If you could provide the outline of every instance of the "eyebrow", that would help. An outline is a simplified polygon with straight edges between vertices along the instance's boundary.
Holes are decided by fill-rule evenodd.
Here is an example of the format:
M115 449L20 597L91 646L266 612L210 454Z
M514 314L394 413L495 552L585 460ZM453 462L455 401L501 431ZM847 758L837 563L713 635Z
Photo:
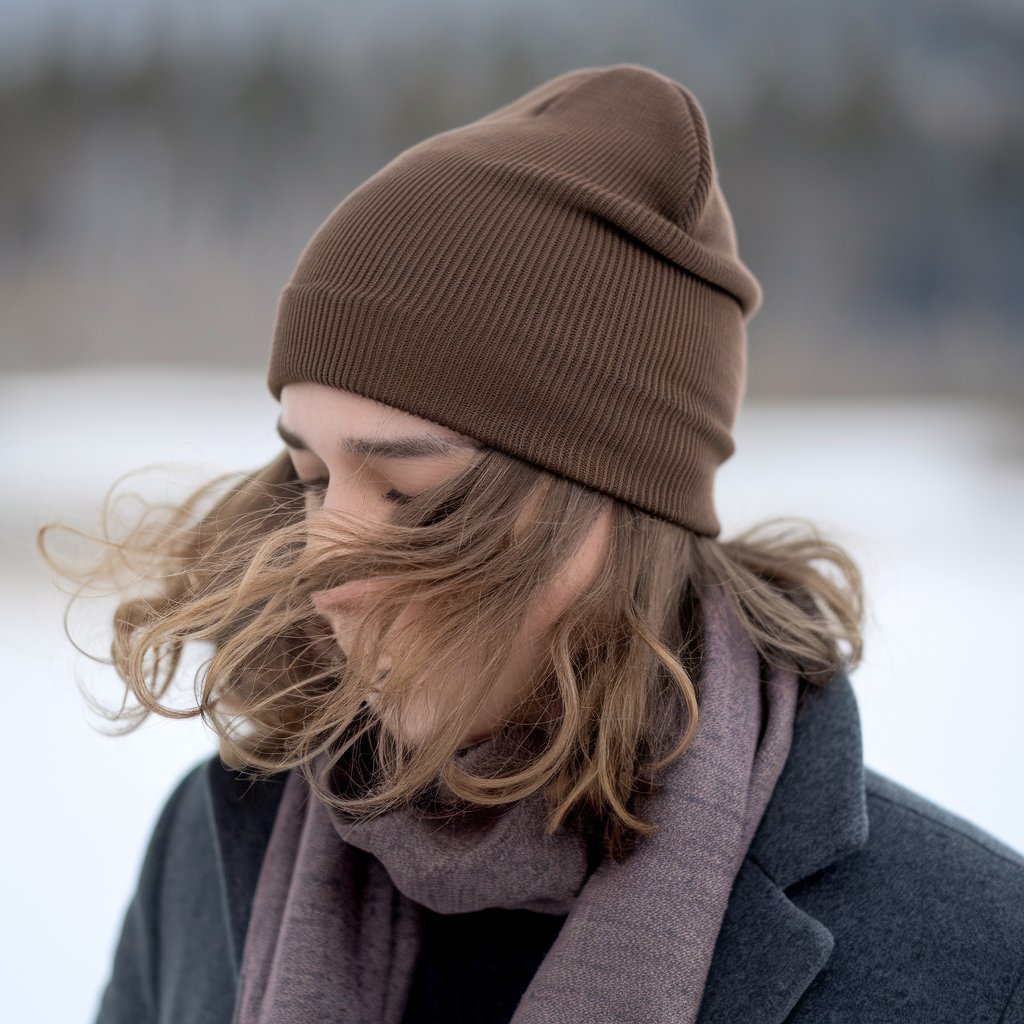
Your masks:
M457 450L472 449L481 450L484 446L471 439L453 438L425 434L385 440L356 438L342 439L338 449L347 453L387 459L405 459L448 454ZM303 439L294 433L279 420L276 425L277 432L286 445L297 450L308 451L309 447Z

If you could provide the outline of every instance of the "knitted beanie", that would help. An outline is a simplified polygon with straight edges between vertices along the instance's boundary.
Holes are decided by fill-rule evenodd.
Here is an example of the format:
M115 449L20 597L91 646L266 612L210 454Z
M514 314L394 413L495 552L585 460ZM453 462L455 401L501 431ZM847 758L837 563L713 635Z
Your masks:
M288 382L309 381L340 387L463 433L487 445L708 537L720 534L713 493L715 469L735 451L731 432L746 385L746 323L762 303L761 285L739 258L734 224L720 188L705 116L695 97L681 84L643 65L621 64L567 71L473 122L428 138L402 152L348 195L314 232L279 299L267 382L275 399Z

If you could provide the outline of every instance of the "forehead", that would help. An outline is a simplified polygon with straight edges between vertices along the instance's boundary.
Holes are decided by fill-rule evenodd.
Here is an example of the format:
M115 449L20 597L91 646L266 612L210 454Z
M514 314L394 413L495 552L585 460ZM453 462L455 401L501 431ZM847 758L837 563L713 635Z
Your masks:
M473 440L467 436L437 423L348 390L310 382L294 382L284 386L280 395L281 423L290 431L303 437L311 437L324 432L352 434L378 433L381 437L417 434L452 439Z

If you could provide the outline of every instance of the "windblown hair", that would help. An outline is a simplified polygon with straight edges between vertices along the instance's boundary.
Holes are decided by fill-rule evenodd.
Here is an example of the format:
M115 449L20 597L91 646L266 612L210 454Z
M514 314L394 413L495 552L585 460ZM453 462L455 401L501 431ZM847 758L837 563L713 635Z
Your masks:
M95 708L130 732L151 713L180 718L201 716L217 734L224 763L257 776L298 768L321 797L356 818L382 813L441 783L469 805L497 807L542 789L549 808L548 832L577 817L595 828L605 851L617 859L656 827L634 814L634 803L660 769L685 751L696 734L703 639L701 597L708 587L723 587L765 666L796 667L804 691L858 665L862 654L863 588L861 574L850 556L803 520L767 520L731 540L710 539L496 450L486 449L472 464L396 509L389 521L368 521L336 509L308 508L287 451L256 471L217 476L179 503L141 504L134 520L115 523L113 485L102 506L102 530L94 535L57 522L39 529L37 545L50 567L79 585L68 606L93 586L115 584L111 658L88 656L114 667L127 688L119 709ZM544 667L504 719L536 729L544 741L509 773L480 777L457 766L466 721L475 721L509 654L533 598L552 580L610 506L610 548L596 580L559 617L550 633ZM374 579L381 590L365 611L350 650L342 651L309 597L355 579ZM423 741L409 746L383 724L402 719L403 707L450 678ZM172 685L188 641L206 641L211 654L194 676L194 707L171 707ZM357 790L329 793L322 782L355 748L371 744L372 771ZM99 546L89 564L63 562L49 551L48 534L58 528ZM388 635L396 619L411 601L422 602L430 613ZM385 651L391 674L379 685L375 671ZM463 670L469 657L479 658L479 671ZM666 738L665 721L680 723Z

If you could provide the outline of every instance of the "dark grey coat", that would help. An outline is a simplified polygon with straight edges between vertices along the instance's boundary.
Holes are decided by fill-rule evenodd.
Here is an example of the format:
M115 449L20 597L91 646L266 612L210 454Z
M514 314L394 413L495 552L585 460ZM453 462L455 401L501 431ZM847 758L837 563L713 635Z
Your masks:
M713 957L699 1018L700 1024L814 1024L860 1022L875 1024L1024 1024L1024 857L983 830L864 766L857 700L847 676L841 674L823 689L811 689L798 708L790 756L734 886ZM283 776L249 785L214 758L192 769L170 797L153 834L136 892L128 910L96 1024L229 1024L252 896L280 796Z

